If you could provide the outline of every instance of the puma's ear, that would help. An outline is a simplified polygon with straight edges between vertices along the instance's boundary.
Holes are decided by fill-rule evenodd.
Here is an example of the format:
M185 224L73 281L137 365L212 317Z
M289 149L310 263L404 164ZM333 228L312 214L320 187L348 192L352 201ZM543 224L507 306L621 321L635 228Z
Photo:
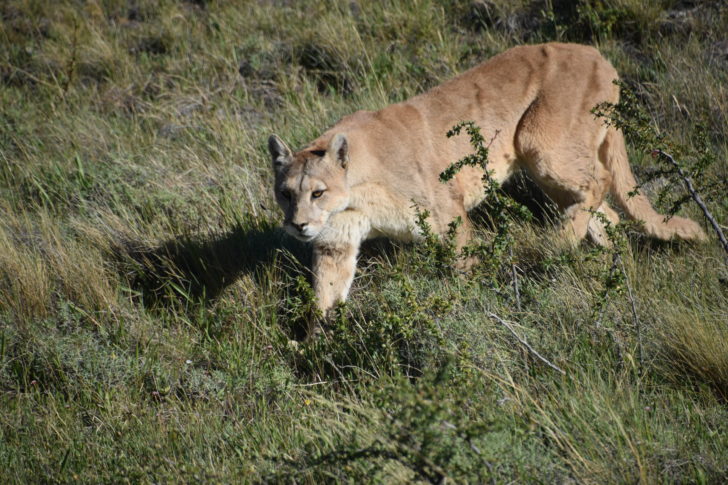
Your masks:
M277 135L273 134L268 138L268 146L274 169L279 170L290 164L291 160L291 151L288 147Z
M334 136L327 151L329 154L331 159L337 162L346 170L349 160L349 150L347 138L344 134L339 133Z

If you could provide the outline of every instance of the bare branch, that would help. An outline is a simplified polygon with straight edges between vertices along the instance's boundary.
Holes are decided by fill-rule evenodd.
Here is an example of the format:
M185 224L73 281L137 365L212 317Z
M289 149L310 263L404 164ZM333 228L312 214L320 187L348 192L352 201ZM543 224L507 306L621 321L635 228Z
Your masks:
M516 301L516 306L520 313L521 310L521 304L519 286L518 280L517 267L513 260L513 252L512 247L509 247L509 257L511 264L513 283L514 293Z
M618 268L618 265L621 261L621 256L619 252L614 252L612 255L612 263L610 267L608 275L607 274L605 285L606 287L600 295L600 300L598 303L598 313L595 320L595 326L600 329L601 325L601 321L609 300L610 292L609 282L613 280L615 272Z
M625 269L624 262L620 259L621 270L624 276L625 280L624 280L631 306L633 322L636 329L638 342L639 360L641 366L640 371L642 370L643 362L643 351L642 338L641 325L638 316L636 305L636 301Z
M541 361L554 370L566 376L566 372L559 367L552 363L541 355L534 349L523 339L518 335L509 323L498 316L494 313L488 312L488 316L489 316L503 325L513 334L516 339Z
M726 253L728 254L728 241L723 233L722 229L706 206L699 194L695 189L689 176L684 172L680 166L670 154L658 149L653 152L656 153L664 158L674 166L678 174L683 180L690 195L703 212L715 231Z

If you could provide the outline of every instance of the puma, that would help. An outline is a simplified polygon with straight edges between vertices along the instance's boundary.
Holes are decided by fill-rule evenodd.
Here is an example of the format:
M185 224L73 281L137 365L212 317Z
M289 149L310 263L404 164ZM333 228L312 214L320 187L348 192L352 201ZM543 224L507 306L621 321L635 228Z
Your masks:
M623 133L607 126L589 111L600 102L618 102L617 71L592 47L570 44L553 43L513 48L420 95L374 112L360 111L345 117L300 151L294 152L275 134L268 141L275 179L275 197L285 215L284 228L296 238L313 243L313 281L318 306L324 313L347 296L354 277L358 251L362 240L384 236L406 241L417 240L416 208L429 211L432 230L442 234L457 216L462 220L455 238L458 249L467 243L472 230L466 214L483 199L482 170L465 166L448 184L441 183L438 175L452 163L473 151L466 136L447 138L445 133L460 121L473 120L487 137L496 135L490 146L488 166L497 181L502 182L517 170L524 169L558 207L564 219L561 235L576 244L587 235L597 244L608 243L602 222L589 211L599 211L616 224L619 215L604 200L608 192L631 219L643 221L643 229L648 235L661 239L703 240L705 235L698 223L677 216L665 221L643 194L629 195L637 185L628 163Z

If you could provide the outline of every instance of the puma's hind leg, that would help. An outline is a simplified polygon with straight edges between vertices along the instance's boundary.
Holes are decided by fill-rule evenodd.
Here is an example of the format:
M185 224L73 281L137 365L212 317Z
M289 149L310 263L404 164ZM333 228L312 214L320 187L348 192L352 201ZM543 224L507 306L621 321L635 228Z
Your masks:
M607 234L604 223L597 217L592 217L589 222L587 232L589 239L595 244L606 247L610 247L612 244ZM619 215L608 205L606 201L603 201L597 211L605 216L608 221L613 225L619 224Z
M594 155L589 155L588 147L577 147L562 149L558 154L546 153L533 153L526 162L528 170L534 180L558 206L564 218L561 233L562 238L575 246L589 234L597 238L596 242L600 245L602 240L606 240L606 235L600 223L591 221L594 219L592 211L600 210L606 214L608 219L618 221L617 215L604 201L610 185L610 174Z

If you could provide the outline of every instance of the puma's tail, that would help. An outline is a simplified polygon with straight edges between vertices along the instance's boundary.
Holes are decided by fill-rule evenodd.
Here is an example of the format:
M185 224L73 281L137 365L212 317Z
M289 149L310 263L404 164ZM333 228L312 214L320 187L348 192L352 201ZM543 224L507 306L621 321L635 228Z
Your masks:
M644 231L649 235L664 240L676 238L701 241L706 240L706 235L702 228L693 220L686 218L674 216L665 222L665 217L655 211L647 197L641 193L629 196L637 185L629 165L624 139L622 133L610 127L600 150L600 157L612 175L611 191L616 201L623 209L631 219L644 222Z

